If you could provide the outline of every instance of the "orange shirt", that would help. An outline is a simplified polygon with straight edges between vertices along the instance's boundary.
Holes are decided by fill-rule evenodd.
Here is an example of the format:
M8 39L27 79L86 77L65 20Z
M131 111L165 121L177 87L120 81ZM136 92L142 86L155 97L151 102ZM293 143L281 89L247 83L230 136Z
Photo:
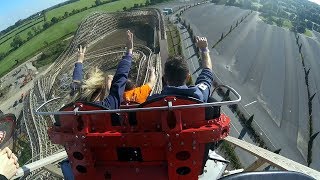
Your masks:
M142 86L135 88L129 91L124 92L124 96L123 97L125 101L131 101L136 102L141 104L141 103L145 102L147 98L151 92L153 90L148 86L150 85L142 85Z

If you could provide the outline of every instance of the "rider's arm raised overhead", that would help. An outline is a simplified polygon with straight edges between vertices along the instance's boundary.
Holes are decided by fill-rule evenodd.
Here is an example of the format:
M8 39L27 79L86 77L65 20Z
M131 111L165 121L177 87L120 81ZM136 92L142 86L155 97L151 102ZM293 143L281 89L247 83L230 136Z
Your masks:
M153 89L153 88L156 82L156 78L155 69L153 66L150 70L150 75L149 80L146 84L151 88L149 89Z
M73 73L73 81L71 85L71 95L75 95L73 94L81 87L81 83L83 79L83 63L86 50L86 47L82 47L81 44L78 50L78 59L75 65Z
M205 103L206 102L210 94L210 90L213 85L213 81L212 64L211 58L209 52L207 39L204 37L197 37L196 40L197 41L196 43L197 47L201 50L202 68L203 68L195 83L196 85L202 93L204 98Z
M131 66L132 59L133 45L133 34L129 31L127 31L127 51L125 55L119 63L115 75L114 75L110 90L110 94L102 101L101 102L97 102L97 104L104 106L110 109L118 109L120 106L121 102L123 99L123 95L125 88L125 86Z

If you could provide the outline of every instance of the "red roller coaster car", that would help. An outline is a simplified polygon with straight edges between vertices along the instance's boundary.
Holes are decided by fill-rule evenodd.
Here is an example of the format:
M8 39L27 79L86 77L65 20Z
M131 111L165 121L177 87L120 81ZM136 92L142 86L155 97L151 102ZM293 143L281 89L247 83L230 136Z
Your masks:
M49 137L54 143L63 145L66 149L75 179L108 179L119 180L131 178L131 180L152 179L157 179L161 180L168 179L172 180L179 179L197 179L203 173L203 169L207 159L209 150L213 143L217 142L228 136L230 128L230 119L225 115L220 113L220 106L234 104L238 103L241 99L240 95L233 90L238 98L236 101L231 101L208 103L201 103L197 99L175 96L167 96L158 98L139 105L122 106L122 109L111 110L107 110L95 104L86 102L79 102L67 105L58 112L39 112L39 109L49 102L58 98L53 99L40 106L36 111L37 114L44 115L55 115L56 119L55 125L48 130Z

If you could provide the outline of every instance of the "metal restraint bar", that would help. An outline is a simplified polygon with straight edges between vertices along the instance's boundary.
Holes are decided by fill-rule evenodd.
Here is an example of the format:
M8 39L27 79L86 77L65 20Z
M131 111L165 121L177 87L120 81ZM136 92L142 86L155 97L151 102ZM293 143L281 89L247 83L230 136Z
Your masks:
M166 106L155 107L141 108L121 109L107 110L101 110L83 111L79 110L75 111L59 111L53 112L39 111L40 109L49 103L56 100L60 99L60 97L54 98L47 101L41 105L36 109L35 114L40 115L72 115L91 114L112 113L121 113L130 112L151 111L162 111L167 110L184 109L188 109L204 107L221 106L237 104L241 101L241 97L239 93L229 86L225 85L220 85L220 87L224 87L231 91L233 93L234 93L237 99L236 100L219 102L207 103L193 104L189 105L185 105L171 106L172 107Z
M67 158L67 154L66 151L62 151L62 152L57 153L47 157L31 163L23 166L18 169L17 174L17 175L12 178L14 179L27 175L36 170L44 167L50 164L52 164L56 162L59 162Z

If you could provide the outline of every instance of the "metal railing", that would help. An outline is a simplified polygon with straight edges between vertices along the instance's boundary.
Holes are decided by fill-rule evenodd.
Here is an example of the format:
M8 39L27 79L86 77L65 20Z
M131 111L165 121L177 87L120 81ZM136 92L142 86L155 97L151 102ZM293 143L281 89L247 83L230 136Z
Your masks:
M42 104L36 109L35 114L40 115L72 115L91 114L112 113L122 113L131 112L152 111L170 110L183 109L188 109L205 107L220 106L237 104L241 101L241 97L239 93L232 88L228 86L224 85L220 85L230 90L233 94L234 93L237 99L235 100L219 102L206 103L183 105L172 106L172 105L156 107L149 107L143 108L145 107L139 108L122 109L106 110L100 110L82 111L77 109L76 107L74 111L63 111L49 112L39 111L40 109L49 103L56 100L60 99L60 97L54 98L47 101Z
M19 178L27 175L33 172L50 164L51 164L62 161L62 160L67 158L67 154L66 151L62 151L55 154L51 155L47 157L31 163L23 166L18 169L16 176L13 177L13 179Z
M238 147L254 156L259 158L244 170L249 172L258 170L262 166L267 163L279 169L280 170L291 171L300 172L304 174L308 175L316 179L320 179L320 172L308 167L289 159L265 149L257 146L236 138L234 137L229 136L224 139L224 140L232 145L236 147Z

